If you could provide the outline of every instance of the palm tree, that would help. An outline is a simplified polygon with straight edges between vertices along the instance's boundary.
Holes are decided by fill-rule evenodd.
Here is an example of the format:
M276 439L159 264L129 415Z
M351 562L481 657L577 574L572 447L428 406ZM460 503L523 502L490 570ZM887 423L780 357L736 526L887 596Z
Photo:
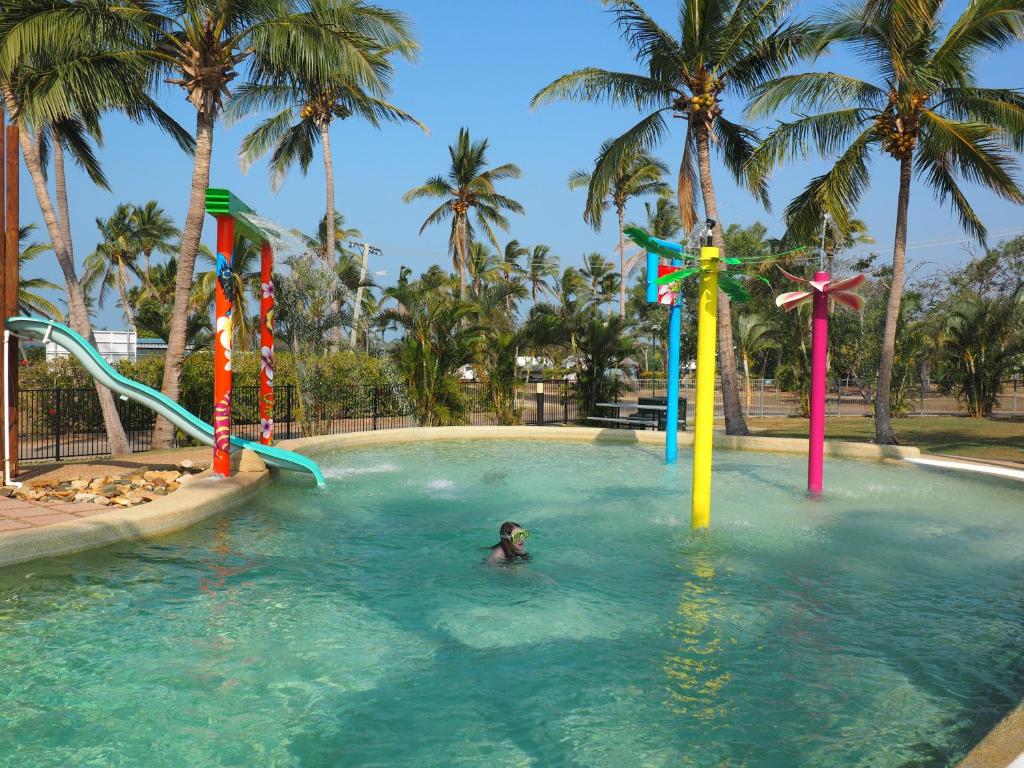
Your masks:
M1020 90L983 88L976 85L975 66L979 57L1005 48L1024 34L1024 12L1017 0L977 0L971 3L942 35L941 3L898 3L891 0L872 0L825 16L818 45L844 44L862 55L876 74L873 82L831 72L807 72L776 78L760 86L748 110L751 116L767 115L786 105L803 117L779 125L759 148L751 164L762 176L774 164L806 154L812 147L825 156L839 156L832 169L813 179L787 209L787 218L819 220L822 210L832 213L843 232L869 183L869 159L876 148L899 164L892 274L878 373L875 402L875 441L880 444L896 443L891 423L890 392L905 271L905 254L911 185L916 173L942 202L949 201L965 230L984 242L985 228L958 183L958 177L980 184L1005 199L1024 203L1024 195L1014 178L1018 162L1006 148L1007 142L1018 152L1024 149L1024 95Z
M373 37L360 42L367 44L363 54L368 65L351 70L344 61L325 79L296 79L269 72L263 79L241 86L226 111L228 121L268 108L277 112L264 120L244 137L238 154L244 171L256 160L272 150L269 167L272 186L278 188L291 167L298 163L303 175L308 171L318 141L322 148L326 185L326 221L333 220L335 215L335 191L330 129L334 121L357 117L380 129L383 122L409 122L429 134L425 125L411 115L382 98L388 94L394 68L389 56L397 51L410 61L415 60L419 45L413 38L403 14L383 11L391 28L387 47ZM334 233L327 229L325 242L327 255L334 256Z
M667 196L660 196L653 207L649 202L644 202L647 221L646 229L652 236L665 240L673 240L678 238L682 230L682 223L680 219L677 206L673 204Z
M311 238L300 234L310 249L328 262L338 262L340 257L346 257L352 259L360 259L359 255L348 248L349 241L359 241L363 236L362 231L355 227L345 227L346 220L344 215L336 212L334 216L335 225L331 233L328 228L326 215L319 222L316 236ZM333 239L334 245L334 255L329 258L327 254L328 241Z
M52 302L36 291L43 290L61 290L60 286L43 278L28 278L21 276L19 282L18 312L28 315L35 314L64 323L64 313ZM19 264L22 269L28 264L44 253L52 251L52 245L48 243L24 243L36 228L35 223L20 227L18 236L19 246ZM18 273L23 276L23 271Z
M590 253L584 257L584 266L579 274L588 283L591 295L599 306L609 301L621 284L621 279L614 270L614 266L612 262L606 259L599 253Z
M778 343L773 335L774 329L764 316L753 313L739 315L737 321L736 344L743 366L745 385L745 407L749 410L751 403L751 388L750 369L753 359L767 351L778 347Z
M151 120L169 133L185 149L191 152L192 140L156 103L146 92L152 81L150 61L141 49L149 47L144 14L126 14L121 4L80 3L69 0L48 0L38 3L5 3L0 31L0 96L11 122L18 127L18 140L65 285L70 325L89 341L93 338L88 302L77 273L70 230L64 163L65 149L98 186L106 188L106 181L95 155L94 146L101 138L100 121L102 113L116 109L133 121ZM112 455L131 452L110 390L95 384ZM54 162L54 199L46 183L50 153Z
M555 301L536 303L531 309L529 321L534 327L539 347L568 342L573 356L577 351L577 338L586 319L592 312L592 302L587 282L575 267L566 267L551 290Z
M430 225L451 219L450 249L460 276L460 297L466 298L466 274L469 244L474 238L474 230L469 218L470 209L474 209L477 225L484 230L495 249L500 249L492 227L496 226L507 232L509 223L503 212L524 213L524 209L520 203L496 192L495 183L502 180L520 178L520 168L511 162L487 169L488 139L472 142L467 128L460 128L456 144L449 146L451 164L446 176L432 176L421 186L411 189L403 195L403 201L407 203L423 198L439 199L443 202L426 219L420 229L420 235Z
M474 241L470 243L467 262L467 271L474 294L478 294L483 286L494 282L504 274L504 262L499 260L495 253L484 243Z
M182 234L173 221L154 199L141 206L134 206L131 216L135 239L144 259L143 276L146 287L151 285L150 275L151 267L150 263L151 255L155 252L170 256L177 251L176 242Z
M119 204L112 215L106 219L96 217L96 224L102 239L93 252L85 258L82 279L83 288L90 293L99 285L98 302L102 309L108 291L113 287L118 293L128 328L135 329L134 311L128 297L128 287L129 275L139 276L138 258L142 250L133 223L134 206L127 204Z
M459 367L471 361L480 337L480 330L470 320L475 307L447 291L439 290L438 275L427 273L420 280L386 289L383 296L392 304L377 315L381 323L392 322L405 330L405 335L399 344L398 365L404 376L421 426L456 424L464 421L468 405L454 376Z
M513 239L508 242L503 250L501 266L505 283L511 288L515 286L523 286L528 272L520 262L520 258L528 258L530 254L530 249L520 244L518 240ZM507 297L507 310L510 317L513 312L513 296L511 291Z
M667 166L644 149L632 153L625 153L620 156L618 166L598 165L593 174L580 170L574 171L569 178L570 190L586 186L589 191L583 217L596 230L600 230L604 208L613 207L617 214L619 234L618 247L620 258L620 278L619 312L620 318L625 318L625 290L627 273L625 255L625 208L631 198L659 194L668 188L661 177L669 171ZM602 143L599 158L607 154L611 140ZM598 166L602 173L598 175Z
M552 286L547 282L548 278L557 278L559 274L559 258L552 254L549 245L538 244L534 246L528 257L528 263L526 281L530 286L531 300L536 304L539 292L541 295L553 293Z
M397 50L406 48L404 24L398 15L359 0L316 0L300 5L297 0L211 0L207 2L166 4L167 14L153 13L149 22L158 35L157 43L148 50L172 84L181 86L196 113L196 147L189 203L180 243L175 303L179 307L188 306L205 213L205 191L208 187L215 126L232 83L246 64L252 82L260 82L264 76L291 78L299 82L327 82L341 68L367 80L380 61L376 51L393 47ZM185 343L187 312L174 312L163 374L162 393L177 400ZM153 447L168 447L174 432L168 421L158 418L153 439Z
M755 135L751 129L723 117L722 97L731 91L742 93L767 78L781 74L798 55L806 25L783 22L790 0L764 0L758 3L739 0L679 0L679 37L674 37L652 19L635 0L607 0L625 40L646 70L645 75L586 68L563 76L542 89L533 99L534 106L559 99L586 101L606 100L615 105L632 106L650 114L609 144L598 160L593 175L611 178L625 156L652 149L670 132L665 113L684 120L687 125L678 177L677 196L681 220L688 231L696 224L696 195L699 184L705 216L721 224L711 169L711 146L717 147L722 160L738 181L767 204L767 194L763 180L755 184L745 169ZM720 369L727 433L748 434L739 399L729 298L720 293L718 327ZM715 246L723 247L720 225L713 230Z

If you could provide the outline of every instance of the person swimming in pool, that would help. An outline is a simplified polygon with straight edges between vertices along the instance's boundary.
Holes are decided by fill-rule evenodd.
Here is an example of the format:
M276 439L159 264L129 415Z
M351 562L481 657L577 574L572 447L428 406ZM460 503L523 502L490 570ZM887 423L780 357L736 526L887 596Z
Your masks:
M525 541L529 535L529 531L515 522L507 521L502 523L499 529L500 538L499 543L491 547L492 552L487 560L487 564L496 564L512 562L516 560L525 560L529 558L525 545Z

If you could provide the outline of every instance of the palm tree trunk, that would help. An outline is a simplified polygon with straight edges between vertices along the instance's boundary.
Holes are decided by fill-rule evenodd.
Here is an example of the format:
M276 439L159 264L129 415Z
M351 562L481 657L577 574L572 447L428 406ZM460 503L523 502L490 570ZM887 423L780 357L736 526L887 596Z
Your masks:
M55 135L53 136L54 176L57 210L61 228L66 244L71 247L72 239L70 227L69 214L64 157L62 145Z
M891 424L890 401L891 381L894 363L896 334L904 280L905 253L911 178L912 174L912 161L908 156L900 160L900 183L898 196L895 240L894 244L892 281L888 299L878 371L875 399L876 444L897 444Z
M621 319L625 320L625 300L626 284L625 263L624 252L625 254L624 231L624 208L620 205L617 211L618 215L619 233L620 274L619 309L619 315Z
M733 340L730 303L728 297L719 290L718 303L718 326L719 362L726 432L731 435L750 435L749 430L744 419L738 388L738 379ZM724 252L723 226L717 211L717 203L711 173L708 131L698 129L697 136L698 164L705 214L717 223L713 231L713 243Z
M326 224L325 245L325 259L327 263L333 266L336 260L335 195L333 163L329 135L329 123L323 123L320 127L321 140L326 182L326 203L325 220Z
M745 406L748 412L750 408L752 395L749 371L749 359L747 354L743 354L742 359L745 381Z
M174 301L162 382L162 393L177 402L180 392L180 379L185 349L189 300L192 289L195 262L200 242L205 212L205 191L209 182L210 163L212 154L214 121L212 115L200 109L197 113L196 145L189 206L181 239L175 287ZM154 448L170 448L174 434L174 428L167 420L157 417L152 444Z
M460 298L465 300L466 294L466 254L468 250L468 228L466 225L464 214L455 214L458 217L456 225L457 229L455 238L459 270L460 284Z
M45 180L37 146L23 122L19 120L19 138L26 166L30 174L41 211L60 267L65 279L68 297L69 320L71 327L91 343L95 343L84 295L75 269L70 240L66 240L64 231L59 222ZM131 450L117 411L112 393L105 387L96 382L96 389L108 439L110 451L114 457L130 454ZM16 114L14 96L5 91L4 96L10 114Z
M129 329L135 330L135 318L127 294L127 273L123 262L119 260L118 265L118 288L125 316Z

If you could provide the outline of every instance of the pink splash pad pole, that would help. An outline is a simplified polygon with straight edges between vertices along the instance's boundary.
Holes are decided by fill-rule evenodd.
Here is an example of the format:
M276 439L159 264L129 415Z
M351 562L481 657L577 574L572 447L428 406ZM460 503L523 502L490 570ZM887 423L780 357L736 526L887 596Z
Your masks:
M808 491L814 494L821 494L823 486L823 458L825 415L827 356L828 344L828 296L824 291L816 290L813 295L812 350L811 382L809 402L810 410L808 481ZM814 282L823 284L829 282L829 273L818 270L814 277Z

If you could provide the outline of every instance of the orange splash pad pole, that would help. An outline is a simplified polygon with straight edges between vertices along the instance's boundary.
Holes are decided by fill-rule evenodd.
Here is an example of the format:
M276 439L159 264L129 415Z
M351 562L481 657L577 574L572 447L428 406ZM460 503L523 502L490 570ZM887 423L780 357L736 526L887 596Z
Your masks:
M230 439L231 434L232 352L232 339L233 279L232 268L235 227L233 216L217 216L217 242L215 304L216 318L214 348L214 441L213 472L214 476L229 477L231 472Z

